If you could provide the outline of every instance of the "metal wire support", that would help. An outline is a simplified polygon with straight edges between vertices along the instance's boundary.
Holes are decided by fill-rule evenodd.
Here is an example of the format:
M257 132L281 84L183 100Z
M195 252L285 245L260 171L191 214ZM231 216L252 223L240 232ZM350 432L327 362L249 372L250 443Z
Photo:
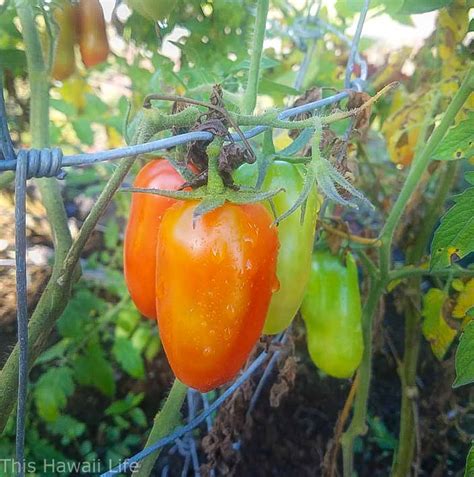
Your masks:
M361 11L356 29L355 35L352 42L350 50L349 57L346 69L345 80L345 87L348 88L351 86L351 78L354 68L354 63L357 57L361 58L358 53L358 46L363 27L368 10L370 2L370 0L365 0L364 5ZM367 65L365 61L363 63L366 69L365 74L367 76ZM359 64L363 67L361 61Z
M25 459L24 450L27 390L28 382L28 330L27 301L26 252L26 183L28 175L28 157L24 154L16 158L6 119L6 109L3 94L3 72L0 70L0 142L2 154L5 159L0 162L13 161L18 163L15 180L15 242L16 252L15 256L16 266L16 285L17 333L19 345L19 369L17 403L17 413L15 455L17 466L17 476L23 477L25 473L24 465Z
M17 158L18 164L15 180L15 245L16 249L15 256L16 263L17 325L17 331L19 346L19 366L16 433L16 461L18 466L17 475L23 477L25 473L24 466L24 452L26 409L28 378L28 321L27 298L26 253L26 184L28 172L28 157L23 153Z

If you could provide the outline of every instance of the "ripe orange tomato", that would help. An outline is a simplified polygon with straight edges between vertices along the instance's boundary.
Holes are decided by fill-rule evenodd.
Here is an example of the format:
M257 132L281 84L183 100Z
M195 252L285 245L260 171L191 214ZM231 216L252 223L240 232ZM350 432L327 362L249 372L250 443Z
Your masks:
M124 273L127 286L132 299L141 313L150 319L156 319L155 300L155 289L156 249L157 235L163 215L170 206L176 203L177 200L151 194L133 193L129 218L125 233L124 248ZM133 185L140 188L155 188L171 190L177 190L185 181L166 159L156 159L146 164L137 175Z
M99 0L80 0L78 7L78 18L79 24L78 28L79 36L79 47L83 63L88 69L106 60L109 53L109 45L107 37L105 20L102 7Z
M238 205L227 203L193 221L193 213L197 203L193 202L178 202L165 213L158 233L156 281L156 306L161 339L169 362L177 378L186 384L202 392L208 391L232 379L244 364L262 331L272 294L278 287L276 265L279 243L276 229L272 224L272 217L262 204Z

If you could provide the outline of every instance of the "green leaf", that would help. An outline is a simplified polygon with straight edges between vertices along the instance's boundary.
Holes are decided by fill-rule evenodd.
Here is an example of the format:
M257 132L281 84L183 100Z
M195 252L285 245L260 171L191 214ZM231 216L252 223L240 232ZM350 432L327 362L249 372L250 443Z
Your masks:
M151 337L151 331L148 325L148 323L144 323L135 330L131 338L131 341L134 347L135 348L142 352L148 343Z
M71 121L72 126L78 138L82 143L91 146L94 142L94 133L92 129L90 119L80 118Z
M449 266L451 262L451 258L455 256L461 259L474 250L474 187L466 190L461 194L454 197L455 204L447 211L441 219L441 223L435 232L431 248L431 269L441 269Z
M144 363L139 351L135 348L130 340L119 336L115 341L112 351L114 356L124 371L133 377L143 379L145 375Z
M428 12L443 8L451 4L453 0L405 0L401 9L396 13L407 14L416 14ZM386 0L387 5L390 1Z
M140 322L141 316L139 312L134 308L132 308L132 303L129 307L125 307L118 312L116 322L116 337L128 337L135 330L137 326Z
M141 427L145 428L147 425L147 420L146 416L144 412L141 408L138 407L133 409L130 412L130 416L135 424Z
M85 351L85 353L77 358L74 364L75 376L76 380L81 384L87 386L91 386L97 389L106 396L110 397L114 395L116 390L113 369L110 363L106 358L103 350L99 343L96 341L90 343Z
M474 125L474 114L470 114L467 119L454 126L449 129L446 136L433 153L433 159L438 160L446 160L469 159L474 155L474 141L473 137Z
M26 59L25 52L20 50L14 49L0 49L0 69L7 69L11 71L15 74L18 74L25 71L26 67Z
M109 416L118 415L122 415L130 411L138 406L142 402L144 397L144 392L136 395L132 394L128 394L124 399L115 401L105 410L105 414Z
M470 477L474 476L474 443L472 443L468 455L466 459L466 464L464 473L464 477Z
M66 367L51 368L42 375L34 386L33 396L39 414L46 422L53 422L58 418L61 410L66 406L68 397L71 396L75 388L72 376L72 370Z
M108 112L110 107L100 99L97 95L88 93L86 94L87 110L88 122L95 121L104 116Z
M471 321L465 328L460 338L460 341L456 353L455 360L456 378L453 384L454 389L455 388L474 382L474 321Z
M68 117L76 116L77 112L77 111L74 105L63 100L59 100L55 99L51 98L53 99L50 99L50 103L51 107L62 113Z
M472 18L469 23L468 30L468 32L473 32L474 30L474 18Z
M383 450L392 450L396 448L397 444L397 440L388 429L385 424L380 417L376 416L373 417L369 416L368 418L368 422L370 430L369 439L377 444L378 447Z
M63 445L68 445L71 441L76 439L83 435L86 429L86 425L71 416L67 415L60 415L53 423L49 423L47 427L49 431L53 434L58 435L62 437L61 441Z
M45 363L59 358L63 358L68 346L68 340L63 339L57 343L41 354L34 364L40 364Z
M422 331L424 336L430 344L433 353L437 359L442 360L452 342L456 336L457 332L448 325L444 317L443 308L447 296L441 289L431 288L423 298L423 304L422 315L424 319L422 326Z
M259 85L259 94L267 94L273 98L277 98L282 99L286 96L291 95L298 95L299 91L290 86L272 81L266 78L262 78Z
M148 344L145 350L145 357L147 361L152 361L155 357L159 352L161 348L161 342L160 338L156 335L153 335Z
M57 323L58 330L61 336L75 338L83 335L86 326L90 320L91 315L96 311L97 314L104 310L105 303L86 288L78 288L72 299L69 302L66 308Z

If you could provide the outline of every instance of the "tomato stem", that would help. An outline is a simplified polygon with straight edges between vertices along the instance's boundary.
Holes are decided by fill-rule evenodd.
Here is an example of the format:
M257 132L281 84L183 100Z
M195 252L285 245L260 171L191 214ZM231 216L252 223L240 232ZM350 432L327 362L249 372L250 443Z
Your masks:
M155 417L153 426L148 437L145 447L148 447L169 433L179 425L180 417L180 411L187 393L188 387L177 379L175 379L169 394L160 410ZM143 460L140 464L139 470L135 471L132 475L139 477L148 477L153 469L154 464L162 449L158 449Z
M207 149L209 159L208 162L208 172L207 193L212 196L224 193L225 188L224 184L219 172L218 167L219 156L223 141L221 138L216 138Z
M372 368L372 340L373 320L376 310L384 289L381 281L377 280L372 280L368 298L363 309L362 321L364 341L364 349L362 361L358 371L359 375L359 385L354 404L353 417L348 429L343 435L341 439L341 443L343 451L343 459L344 477L351 477L353 474L353 450L355 438L366 433L367 429L366 419L367 415L367 405L370 387Z

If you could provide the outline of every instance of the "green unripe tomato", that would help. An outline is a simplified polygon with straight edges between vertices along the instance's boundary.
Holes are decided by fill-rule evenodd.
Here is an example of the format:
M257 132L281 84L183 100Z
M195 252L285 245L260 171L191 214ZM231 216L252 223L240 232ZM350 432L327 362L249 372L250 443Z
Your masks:
M301 308L301 313L306 325L308 350L311 358L315 365L330 376L341 378L347 378L353 375L361 362L364 346L363 342L361 301L358 280L357 266L352 255L347 253L345 265L338 256L334 256L328 251L316 251L313 255L310 278L305 296Z
M263 331L264 334L277 334L287 328L296 314L301 304L309 278L311 265L311 260L316 224L319 208L319 201L316 189L313 190L308 198L303 225L300 220L301 216L298 210L282 221L278 227L278 234L280 245L277 263L277 274L280 284L280 289L273 294ZM275 161L268 168L262 190L277 190L281 188L286 189L273 198L276 214L280 215L287 211L295 202L302 190L304 181L302 173L302 166L279 161ZM237 184L254 187L257 179L257 166L245 164L234 173L234 178ZM266 202L266 206L271 211L270 205Z

